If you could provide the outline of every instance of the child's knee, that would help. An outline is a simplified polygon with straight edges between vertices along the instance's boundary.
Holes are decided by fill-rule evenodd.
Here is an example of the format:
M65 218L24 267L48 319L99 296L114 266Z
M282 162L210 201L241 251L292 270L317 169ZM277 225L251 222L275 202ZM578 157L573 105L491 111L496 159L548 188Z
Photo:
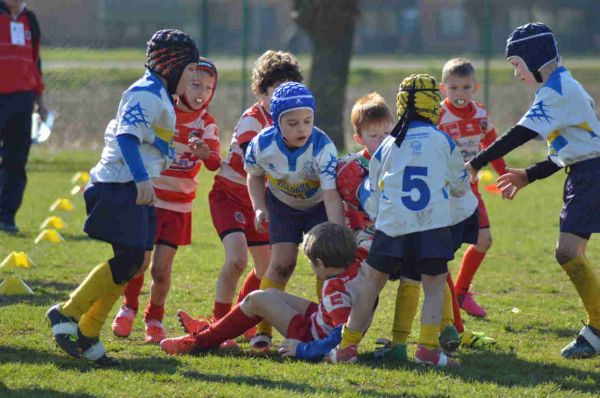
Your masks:
M151 271L153 282L157 284L164 284L170 282L171 271L170 267L155 267L154 264L151 270Z
M241 273L246 267L248 259L246 254L236 254L227 259L224 267L228 270L233 271L237 273Z
M109 262L113 278L114 284L122 284L134 277L140 268L144 266L146 257L145 250L115 245L114 250L114 256Z
M243 306L248 309L254 310L259 304L262 300L263 302L265 298L268 294L263 290L257 290L250 293L244 298L243 302Z
M293 272L296 264L292 262L293 263L274 263L270 266L279 279L286 280L288 280Z
M493 243L492 235L491 234L490 235L489 230L485 233L480 233L480 235L478 238L476 246L477 250L484 253L488 251L491 247Z
M578 252L577 247L567 245L563 245L559 244L555 250L555 258L559 264L563 265L567 263L580 255Z

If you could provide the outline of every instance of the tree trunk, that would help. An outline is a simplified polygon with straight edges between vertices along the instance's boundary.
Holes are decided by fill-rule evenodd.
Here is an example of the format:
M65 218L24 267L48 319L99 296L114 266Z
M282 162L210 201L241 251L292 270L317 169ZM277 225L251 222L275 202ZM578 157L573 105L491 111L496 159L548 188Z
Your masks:
M343 114L352 48L356 20L359 14L358 7L358 0L294 0L294 18L299 27L307 33L312 42L312 62L309 80L311 90L315 96L317 110L315 124L329 135L340 151L344 148Z

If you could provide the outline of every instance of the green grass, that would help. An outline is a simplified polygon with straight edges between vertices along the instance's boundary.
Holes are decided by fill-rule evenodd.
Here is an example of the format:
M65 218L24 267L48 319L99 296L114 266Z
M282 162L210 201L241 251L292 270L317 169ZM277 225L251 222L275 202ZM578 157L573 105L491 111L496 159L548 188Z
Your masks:
M101 369L69 358L55 347L43 315L51 304L64 300L94 265L110 256L108 245L87 239L81 230L84 219L84 204L81 196L72 197L77 211L63 215L69 227L64 231L65 243L53 246L36 246L33 242L40 223L50 214L48 207L58 197L70 197L70 178L74 172L86 169L96 161L98 153L70 152L52 153L35 148L30 165L28 189L18 220L23 232L14 238L0 233L0 260L11 251L27 251L38 266L19 273L37 293L30 297L0 297L0 396L5 397L245 397L317 396L434 397L597 396L600 380L600 359L569 361L561 359L558 351L577 334L585 315L572 286L553 258L553 248L557 236L563 172L524 190L512 204L484 192L493 228L494 244L476 278L474 290L483 293L477 298L488 308L487 320L465 319L468 328L485 332L498 340L498 347L489 351L462 350L457 357L461 364L458 369L430 370L410 364L397 368L384 367L371 357L376 337L390 336L395 283L389 283L381 296L381 303L372 326L361 347L361 362L351 366L334 366L282 360L275 356L271 359L252 358L242 353L215 353L199 356L167 357L157 347L143 344L142 321L137 318L133 335L125 340L113 337L107 324L103 331L103 340L111 353L122 362L122 366L112 369ZM194 210L193 245L180 249L175 260L172 290L168 300L165 324L171 337L182 333L174 314L179 307L207 316L212 306L215 281L224 256L221 246L212 226L207 206L207 196L213 176L203 171ZM313 278L305 258L301 258L290 284L290 292L313 298ZM511 164L522 165L541 155L528 152L508 160ZM588 254L594 264L600 264L600 246L592 239ZM147 283L140 298L144 304L149 296Z

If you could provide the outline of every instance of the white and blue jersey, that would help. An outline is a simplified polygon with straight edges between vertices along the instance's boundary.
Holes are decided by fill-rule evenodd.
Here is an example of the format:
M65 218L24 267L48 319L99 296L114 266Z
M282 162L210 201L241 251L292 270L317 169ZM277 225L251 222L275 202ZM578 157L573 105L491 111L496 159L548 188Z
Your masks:
M460 218L471 216L476 206L476 199L467 197L464 204L450 198L463 198L470 190L462 156L452 138L432 125L421 121L412 121L409 126L405 139L399 148L395 143L395 137L389 136L382 143L371 159L369 166L369 177L371 196L369 207L371 217L375 216L375 229L393 237L450 226L460 221ZM466 214L462 215L455 214L458 205Z
M536 93L533 105L517 124L534 131L547 140L550 159L559 166L568 166L580 161L600 156L600 124L596 115L595 104L593 100L577 80L576 81L565 67L559 67L550 75L545 83Z
M277 199L295 209L305 209L315 206L324 200L322 190L336 190L337 151L335 146L326 134L314 126L311 136L302 147L291 149L285 145L282 135L276 128L270 127L263 130L250 142L245 155L245 171L254 176L266 176L269 189Z
M176 119L173 103L162 81L150 71L146 71L143 77L130 86L122 95L116 117L107 126L104 139L105 143L100 160L91 171L91 182L115 182L122 183L134 180L129 168L124 159L117 141L117 135L128 134L135 136L140 142L139 150L149 178L156 178L172 163L175 154L173 141Z

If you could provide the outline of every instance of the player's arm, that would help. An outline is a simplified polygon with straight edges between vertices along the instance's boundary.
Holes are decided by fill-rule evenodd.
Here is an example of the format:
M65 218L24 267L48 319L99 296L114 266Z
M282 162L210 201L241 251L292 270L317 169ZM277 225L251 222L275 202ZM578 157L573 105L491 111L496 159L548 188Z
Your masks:
M328 219L328 221L342 225L345 225L344 211L342 201L337 188L336 182L337 172L337 151L333 143L329 143L325 147L317 156L316 160L319 173L319 179L323 193L324 203Z
M526 169L514 169L508 168L506 173L498 178L497 185L501 192L504 199L512 200L520 189L537 180L546 178L552 175L562 168L549 159L535 164Z
M447 181L450 194L454 197L462 197L470 188L468 174L465 168L464 161L462 156L455 146L450 148L447 171Z
M483 148L484 149L488 148L497 138L497 134L494 126L490 125L481 143ZM492 166L498 175L502 175L506 173L506 163L502 157L491 161Z
M215 171L219 169L222 160L221 155L221 151L219 138L218 133L218 128L215 123L210 123L205 129L202 138L208 147L209 151L209 155L204 159L202 159L204 164L208 170Z
M337 189L328 189L323 191L324 203L328 219L328 221L342 225L345 225L345 221L344 212L343 206L341 198Z
M332 331L329 335L321 339L305 343L306 342L292 342L288 339L282 343L282 347L289 346L293 344L295 345L295 350L287 350L281 355L286 356L295 357L298 359L309 361L317 361L321 360L333 349L341 342L341 331L343 326L341 325L332 330Z
M263 232L266 230L264 223L269 221L268 211L266 205L265 173L261 166L256 162L258 147L258 141L253 139L248 148L244 160L244 168L247 173L247 182L249 195L251 200L253 209L255 213L255 227L259 232Z
M493 160L503 157L514 149L522 145L538 136L538 133L528 128L521 125L515 125L502 136L471 160L468 164L475 170L479 170Z

